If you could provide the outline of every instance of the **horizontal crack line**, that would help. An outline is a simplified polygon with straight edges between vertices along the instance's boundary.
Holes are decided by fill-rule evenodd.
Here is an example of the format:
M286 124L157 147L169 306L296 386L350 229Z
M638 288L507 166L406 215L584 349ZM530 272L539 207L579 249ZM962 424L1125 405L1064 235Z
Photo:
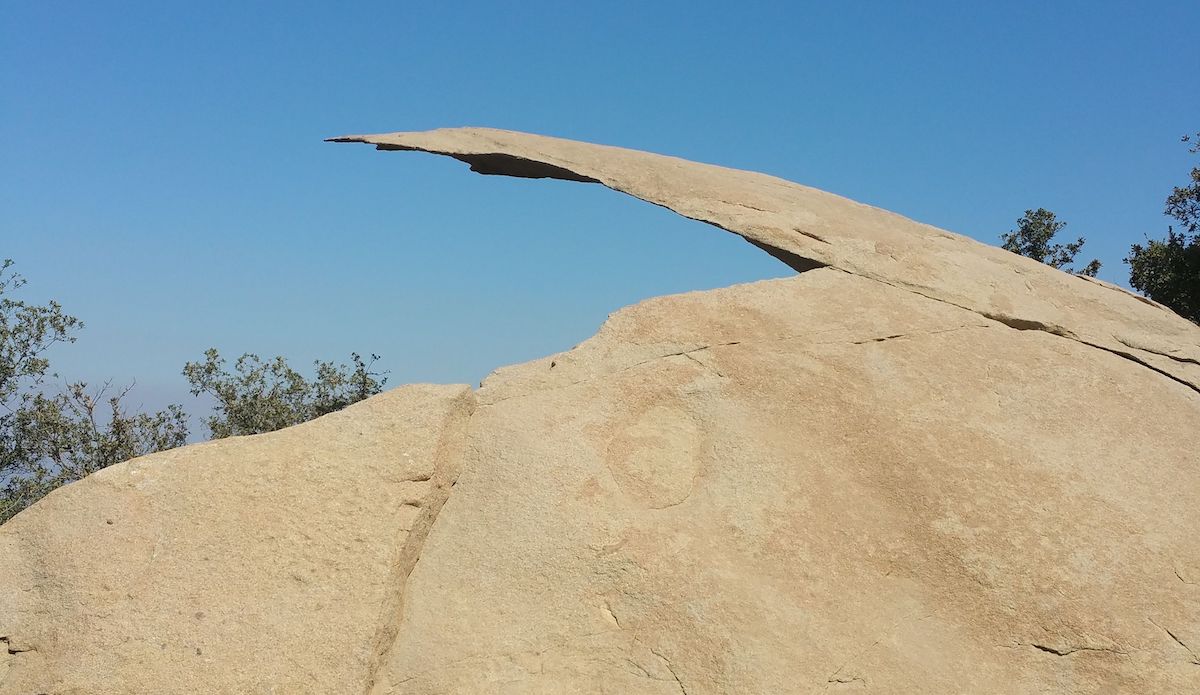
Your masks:
M1082 339L1064 327L982 311L969 307L873 276L860 275L842 268L833 267L836 270L872 280L891 287L905 291L970 312L1017 330L1031 330L1045 333L1067 339L1077 343L1101 350L1133 362L1162 375L1200 394L1200 384L1195 384L1149 363L1134 354ZM1130 348L1164 356L1182 362L1190 362L1188 358L1180 358L1146 349Z
M492 406L505 401L563 389L590 382L657 361L674 357L684 357L712 371L722 377L727 376L713 366L696 359L691 355L716 348L736 346L744 344L756 345L789 342L814 338L823 334L837 332L838 328L826 331L819 331L781 336L756 341L732 341L703 346L654 356L611 370L589 376L562 384L557 384L480 403L480 407ZM842 338L837 340L813 341L811 345L861 345L882 342L897 339L936 335L968 329L990 329L993 324L980 323L954 326L938 329L916 330L876 337L857 339Z

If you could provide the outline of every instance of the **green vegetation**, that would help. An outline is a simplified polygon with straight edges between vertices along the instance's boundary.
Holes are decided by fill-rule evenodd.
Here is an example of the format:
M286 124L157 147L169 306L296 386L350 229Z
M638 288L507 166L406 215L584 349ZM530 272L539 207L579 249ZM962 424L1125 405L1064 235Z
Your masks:
M1065 227L1066 223L1057 219L1054 213L1043 208L1035 210L1026 210L1024 214L1017 222L1017 230L1001 234L1002 248L1062 270L1094 278L1102 264L1097 260L1093 260L1077 272L1069 267L1086 241L1081 237L1073 242L1064 245L1051 243L1056 234Z
M315 362L316 378L310 381L290 367L282 356L265 363L257 355L246 354L238 358L231 373L216 349L208 349L203 362L189 362L182 370L190 385L193 395L208 394L216 399L214 414L204 420L213 438L263 433L298 424L335 411L379 393L387 380L371 370L378 357L372 354L370 363L365 363L358 354L352 353L353 369L330 362Z
M1165 239L1148 239L1146 244L1133 244L1125 261L1130 267L1130 286L1195 323L1200 323L1200 166L1192 167L1189 185L1174 188L1166 200L1164 213L1178 224L1168 227ZM1040 207L1036 210L1027 210L1019 220L1017 230L1001 234L1002 248L1069 272L1094 277L1102 265L1094 259L1077 272L1069 267L1085 243L1083 237L1065 245L1051 243L1056 234L1066 225L1050 211ZM1200 132L1194 136L1184 136L1181 141L1191 144L1189 152L1200 155Z
M60 305L52 301L41 307L12 297L25 283L23 277L11 271L11 259L0 264L0 523L52 490L105 467L130 458L182 444L187 436L186 417L178 405L153 414L126 414L120 403L128 389L113 393L109 384L92 390L83 382L70 383L57 394L45 389L47 378L54 377L45 353L52 345L75 342L75 332L84 326L78 319L64 313Z
M1152 299L1167 306L1191 321L1200 323L1200 165L1190 171L1190 184L1183 187L1175 187L1167 199L1164 213L1176 221L1179 227L1169 226L1165 240L1149 239L1145 245L1132 244L1129 256L1125 260L1131 267L1130 285ZM1188 151L1200 154L1200 132ZM1191 142L1192 138L1185 136L1183 142Z
M188 436L188 416L179 404L154 413L128 413L122 404L132 387L114 389L110 383L92 389L84 382L53 386L59 375L52 372L47 352L54 345L74 343L83 322L63 312L59 303L33 304L14 298L26 281L12 270L12 260L0 262L0 524L55 489L104 468L135 457L184 445ZM208 394L215 398L214 414L204 420L213 438L272 431L318 417L378 393L387 380L371 370L378 357L373 355L369 364L353 353L352 367L317 361L315 378L310 381L291 368L281 356L267 363L251 353L241 357L229 373L216 350L207 350L204 362L188 363L183 370L194 395Z

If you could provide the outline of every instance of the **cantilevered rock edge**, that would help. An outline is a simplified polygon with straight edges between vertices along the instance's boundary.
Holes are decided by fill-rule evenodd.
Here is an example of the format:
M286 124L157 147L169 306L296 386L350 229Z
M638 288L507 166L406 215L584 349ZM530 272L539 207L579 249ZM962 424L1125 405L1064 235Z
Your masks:
M482 128L456 128L430 131L341 136L329 141L374 144L377 149L427 152L456 158L482 174L593 182L735 233L800 271L824 265L964 308L1017 329L1044 331L1131 359L1196 391L1200 391L1200 329L1162 307L1115 286L1088 281L1015 254L839 196L768 175L695 162L657 154L510 131Z

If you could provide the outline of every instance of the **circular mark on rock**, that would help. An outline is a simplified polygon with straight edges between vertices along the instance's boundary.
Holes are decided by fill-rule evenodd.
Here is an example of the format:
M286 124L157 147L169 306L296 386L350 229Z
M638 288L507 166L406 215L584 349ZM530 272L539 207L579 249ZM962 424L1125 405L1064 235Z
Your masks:
M646 508L661 509L680 504L691 494L702 466L701 453L704 448L704 433L692 414L680 408L663 405L656 405L636 416L630 423L619 429L611 441L606 456L606 463L616 483L624 493Z

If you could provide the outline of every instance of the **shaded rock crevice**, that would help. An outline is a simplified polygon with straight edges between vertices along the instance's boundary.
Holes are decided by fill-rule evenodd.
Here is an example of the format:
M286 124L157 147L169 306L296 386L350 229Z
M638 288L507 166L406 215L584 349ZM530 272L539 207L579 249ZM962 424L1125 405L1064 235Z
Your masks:
M1190 657L1190 663L1194 665L1200 665L1200 655L1181 639L1171 630L1163 625L1152 619L1148 619L1153 625L1161 630L1173 641L1179 646L1186 650Z
M364 692L368 695L374 692L378 675L386 663L400 630L408 597L408 579L418 564L427 539L462 470L464 450L477 403L474 390L465 390L447 414L438 443L432 474L426 479L429 484L428 492L419 503L420 511L415 521L397 548L388 583L390 592L381 608L366 678Z
M1200 382L1191 381L1159 366L1152 364L1144 358L1132 352L1112 348L1077 338L1076 342L1113 354L1135 363L1182 385L1200 394Z
M30 646L22 646L14 645L9 636L0 636L0 647L2 647L7 655L14 655L37 651L36 647Z
M1059 337L1118 356L1161 375L1200 394L1200 382L1193 382L1187 378L1152 364L1145 359L1130 351L1108 346L1082 338L1063 326L1041 321L1021 318L1002 313L982 311L913 289L904 285L886 281L877 277L860 276L931 300L947 304L976 314L987 319L1019 331L1038 331ZM1182 363L1192 363L1191 358L1181 358L1167 354L1131 347L1130 349L1142 350L1167 357ZM838 268L839 271L854 275L855 273Z
M1197 359L1179 355L1171 352L1165 352L1143 344L1139 342L1132 341L1117 335L1116 340L1127 347L1157 355L1167 358L1180 363L1189 364L1200 365L1200 359Z
M1040 643L1029 642L1031 643L1017 643L1017 646L1021 646L1030 647L1038 651L1060 657L1064 657L1086 652L1095 652L1112 654L1122 656L1127 656L1128 652L1112 647L1078 646L1056 646Z
M472 172L484 175L493 175L537 179L546 178L587 183L600 183L595 179L574 173L568 169L534 160L502 154L485 154L481 155L458 155L453 158L468 164Z

